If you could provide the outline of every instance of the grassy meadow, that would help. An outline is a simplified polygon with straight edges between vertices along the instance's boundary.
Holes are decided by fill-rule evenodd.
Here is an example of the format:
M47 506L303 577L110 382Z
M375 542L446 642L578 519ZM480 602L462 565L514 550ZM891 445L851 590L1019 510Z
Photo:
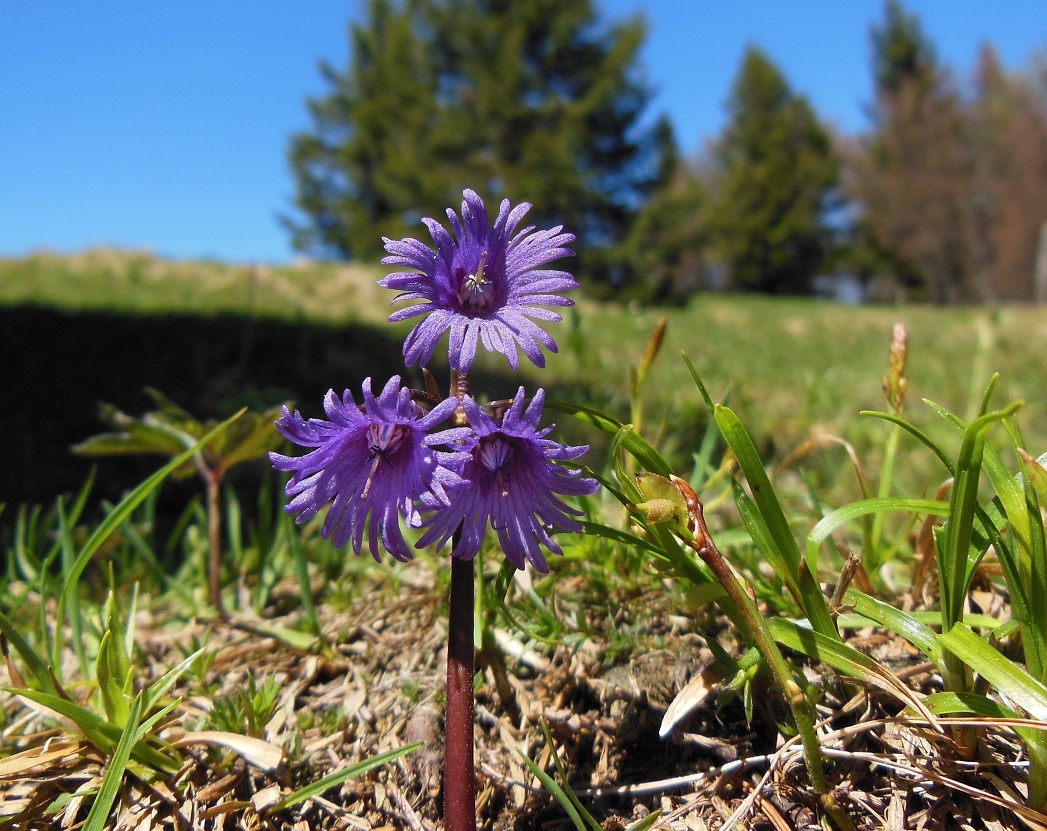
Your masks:
M516 831L569 822L580 828L717 828L729 811L772 821L800 805L841 828L877 828L890 807L897 828L937 827L959 809L974 828L1015 828L1040 819L1047 800L1047 739L1016 715L1047 721L1047 552L1038 505L1047 501L1047 480L1018 451L1047 451L1047 316L1034 308L849 307L813 299L697 295L685 307L659 308L592 302L583 292L553 332L561 353L515 375L481 352L472 378L478 397L501 398L542 386L566 409L545 412L561 441L594 445L585 461L606 487L582 503L588 532L564 536L550 575L506 572L495 549L484 550L476 612L479 645L477 752L483 767L482 826ZM0 426L10 445L0 486L0 548L5 554L0 611L0 828L141 828L197 817L235 829L439 827L439 726L448 581L445 555L423 552L410 564L351 557L321 540L317 521L297 528L281 513L281 485L263 460L246 463L224 483L211 512L189 450L168 464L164 483L148 478L168 460L159 456L85 459L68 448L103 429L95 407L103 400L136 417L154 406L142 387L155 387L204 420L293 401L306 416L320 416L322 393L401 373L421 387L418 368L403 369L399 346L410 326L385 324L390 294L374 285L382 270L360 265L234 266L101 251L0 260L0 352L5 358ZM889 409L882 387L893 325L908 329L906 430L859 412ZM217 539L225 618L208 596L208 569ZM703 519L667 477L670 470L693 485L709 520ZM653 364L643 356L663 318L665 338ZM717 408L705 401L682 355L689 357ZM571 407L591 407L614 421L571 416ZM981 414L1022 400L1013 419ZM982 396L994 372L1000 379L987 408ZM925 397L959 417L952 421L921 401ZM975 759L995 772L988 785ZM976 715L977 728L952 723Z
M664 347L644 386L641 430L684 465L706 427L707 414L680 353L692 360L714 398L726 400L738 413L772 463L785 457L809 439L833 435L851 440L874 468L884 426L857 413L885 407L881 388L892 324L902 321L909 329L909 416L924 429L938 430L942 423L920 400L925 397L964 417L972 414L992 373L1001 375L994 403L1027 402L1018 417L1030 447L1047 448L1047 318L1038 308L853 307L812 299L698 295L683 307L658 308L590 302L583 295L553 331L561 350L541 370L525 363L519 377L502 371L502 363L482 355L477 370L491 398L513 395L518 384L551 388L557 398L592 406L622 421L633 421L629 374L662 316L668 320ZM405 369L396 351L411 324L385 324L393 293L374 285L384 271L365 265L312 264L278 267L168 261L143 253L98 250L70 256L41 253L22 259L0 260L0 308L40 307L78 314L103 313L96 330L41 361L75 362L85 339L102 338L97 348L126 351L128 339L145 341L158 371L137 367L121 386L78 390L80 438L97 431L93 401L103 399L124 408L143 406L141 387L154 386L203 416L225 416L241 403L271 405L290 398L309 415L317 414L325 388L357 387L364 375L404 374L421 387L417 368ZM190 347L175 346L173 356L163 356L167 320L222 320L219 333L208 328L194 335L205 342L200 354L178 360ZM283 360L277 373L255 365L238 373L268 331L297 362L269 354L282 348L275 342L255 363ZM128 330L114 346L103 342L113 314L146 321L140 331ZM307 342L348 340L336 357L311 351ZM915 460L913 485L932 473ZM837 462L814 459L811 463L825 474ZM0 488L0 497L17 504L19 495ZM22 392L8 387L11 403L19 402ZM237 382L253 397L237 396ZM571 427L572 440L587 440Z

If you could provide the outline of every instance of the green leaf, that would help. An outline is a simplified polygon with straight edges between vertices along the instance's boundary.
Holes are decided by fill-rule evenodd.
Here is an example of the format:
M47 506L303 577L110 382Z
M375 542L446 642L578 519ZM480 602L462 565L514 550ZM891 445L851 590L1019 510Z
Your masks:
M584 533L604 538L628 546L635 547L661 557L665 557L664 552L650 541L621 530L597 523L583 521L582 524Z
M517 752L535 777L539 780L544 788L556 799L578 831L590 831L574 804L558 783L517 747Z
M600 825L584 807L581 802L570 787L567 772L562 761L556 752L551 753L558 775L564 784L563 791L582 818L592 831L603 831ZM551 734L547 722L543 719L541 724L544 738L551 751L555 751Z
M254 623L251 628L265 635L281 641L296 649L303 651L311 651L318 645L318 639L315 634L308 632L302 632L297 630L260 623Z
M978 417L965 429L956 466L956 480L951 493L949 515L942 537L942 545L938 547L938 563L941 588L942 626L945 631L962 618L963 601L969 586L968 574L973 575L973 568L969 565L978 489L986 432L992 424L1012 415L1022 404L1016 403L1004 409Z
M83 632L83 621L79 603L79 595L75 591L69 596L68 613L68 622L74 650L84 677L89 677L88 662L85 650ZM68 573L75 558L75 547L72 534L72 525L66 517L61 498L55 507L58 518L61 561L62 571L64 579L68 580ZM57 673L61 672L62 660L61 654L63 641L61 625L55 627L52 645L51 665ZM47 631L46 626L42 626L40 631ZM63 618L59 616L57 620L60 624Z
M971 693L960 693L944 692L929 695L924 702L935 715L959 715L990 718L999 721L999 727L1010 727L1024 741L1030 761L1029 783L1030 787L1030 807L1042 810L1042 798L1036 806L1037 793L1043 793L1047 786L1047 734L1042 730L1022 725L1019 717L1014 711L991 699Z
M996 701L974 693L960 692L942 692L929 695L924 699L925 705L936 715L960 715L984 717L999 719L1019 719L1018 714Z
M104 712L108 720L119 727L126 726L130 713L130 702L124 691L124 682L130 670L120 654L120 647L116 645L122 640L110 629L105 632L100 643L96 664L96 675Z
M893 511L904 511L935 516L948 516L949 502L938 500L897 497L876 497L851 503L833 511L818 522L808 535L807 542L807 558L809 563L817 561L817 554L819 545L839 528L864 515Z
M993 448L987 445L983 449L982 465L998 497L1006 515L1023 544L1027 544L1029 530L1027 518L1024 513L1025 500L1021 484L1009 471ZM927 401L929 405L947 422L962 439L967 427L959 417L933 402Z
M844 596L845 604L852 607L856 613L900 635L919 649L941 670L944 666L944 656L936 633L929 627L917 620L911 615L855 589L848 589Z
M106 755L110 755L124 732L121 728L108 722L96 713L57 695L27 689L0 685L0 689L13 695L28 699L44 706L72 721L89 742ZM175 773L180 767L180 760L165 754L143 741L138 740L132 749L131 756L154 770L167 773Z
M268 813L275 813L294 806L346 781L415 751L423 746L424 742L416 742L374 756L337 771L293 792L280 800L269 809Z
M596 479L604 490L615 498L620 503L626 508L633 503L618 486L617 482L599 472L587 466L584 468L586 475Z
M933 715L925 708L917 694L880 664L847 644L782 618L775 617L768 620L768 626L775 640L779 643L824 663L849 676L884 690L934 723Z
M298 530L288 514L284 513L281 522L283 530L286 535L300 589L303 607L310 629L317 638L322 637L322 630L315 609L313 601L307 561L303 551Z
M144 691L146 695L143 712L151 712L160 699L193 664L199 656L205 652L205 646L191 654L178 664L166 672L159 678L147 687Z
M625 459L619 451L628 437L635 435L631 425L624 425L615 433L610 446L610 454L613 461L614 471L623 493L627 497L629 506L643 502L643 496L632 476L627 468Z
M768 546L764 556L773 557L781 570L779 574L795 593L814 628L826 636L840 638L828 609L828 604L814 573L801 562L800 551L762 462L750 437L733 411L721 404L714 407L714 417L728 445L732 450L747 480L763 526L760 535Z
M1041 504L1034 481L1037 475L1047 474L1037 461L1019 449L1019 459L1022 469L1023 494L1024 498L1021 508L1015 511L1025 519L1026 526L1030 577L1027 582L1029 595L1028 619L1022 621L1022 640L1025 651L1026 663L1032 676L1044 682L1047 672L1047 540L1041 514Z
M661 810L656 810L645 817L627 826L625 831L649 831L659 822L661 815Z
M798 575L801 557L800 552L762 462L750 437L733 411L722 405L716 405L714 412L715 420L749 484L753 500L766 527L769 539L785 568L794 578Z
M235 415L218 425L198 442L173 459L149 477L123 498L97 527L81 550L75 561L66 572L64 589L59 599L56 619L64 620L65 610L77 588L79 577L90 562L93 556L108 538L165 478L181 465L192 458L197 451L212 438L218 435L246 411L242 410Z
M176 455L186 447L178 434L174 433L169 420L157 419L155 414L137 418L126 414L111 404L102 404L100 415L102 420L117 431L92 436L72 448L75 453L87 455L122 453L158 453L164 455Z
M698 388L701 395L709 410L711 415L715 415L715 405L705 386L692 362L686 354L682 352L682 357L690 373L693 380Z
M84 826L84 831L103 831L107 826L108 816L123 781L123 777L133 748L137 740L137 732L142 712L142 697L140 693L135 698L130 707L125 727L108 762L107 768L99 791L94 800Z
M995 649L963 623L957 623L949 631L937 636L944 647L992 684L1002 693L1039 721L1047 721L1047 685L1034 678Z
M637 459L644 468L667 477L673 472L671 467L656 449L630 428L622 439L622 446ZM562 411L613 436L619 433L625 425L588 407L563 402L547 401L546 408Z
M1027 473L1030 481L1035 491L1038 500L1041 505L1047 505L1047 468L1047 453L1042 454L1041 456L1035 459L1024 451L1020 451L1026 459L1026 464L1029 469Z
M903 418L894 414L877 411L865 410L859 412L864 416L868 416L882 419L897 425L905 430L930 449L938 458L951 476L955 476L955 468L947 453L927 434Z
M782 581L798 604L803 607L802 592L796 575L772 538L771 532L763 516L753 500L744 490L738 481L732 477L731 481L735 503L747 531L753 543L771 567L774 572Z
M0 631L14 649L23 660L40 689L48 693L57 694L53 678L48 669L48 663L35 652L16 626L4 615L0 612Z
M267 456L270 451L278 449L284 440L276 427L276 421L282 416L283 404L260 413L248 413L228 433L221 454L223 467L227 469L235 465Z

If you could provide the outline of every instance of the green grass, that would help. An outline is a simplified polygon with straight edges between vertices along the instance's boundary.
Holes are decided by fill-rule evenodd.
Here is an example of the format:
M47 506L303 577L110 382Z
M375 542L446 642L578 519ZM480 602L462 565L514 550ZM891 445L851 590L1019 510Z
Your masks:
M564 535L565 559L553 558L553 573L516 583L491 558L477 605L487 649L496 630L524 633L539 652L552 640L573 651L587 641L606 666L662 648L669 616L691 622L712 649L722 622L705 616L712 603L732 621L738 639L723 635L728 679L719 692L738 694L748 714L769 724L784 723L762 692L782 690L807 754L810 782L827 813L837 812L821 762L812 690L801 690L791 655L804 655L909 703L911 693L876 662L846 642L836 620L899 632L927 655L951 685L927 701L927 714L1012 717L1011 711L966 684L968 667L1038 719L1047 709L1043 602L1046 558L1039 506L1047 501L1047 473L1017 464L1016 444L1039 456L1047 443L1042 386L1047 330L1039 310L1019 308L842 307L810 299L697 295L686 307L663 310L592 302L583 296L554 333L562 349L543 371L527 365L518 377L503 371L504 361L481 354L474 380L492 398L545 385L555 397L636 422L650 445L605 418L597 429L560 411L561 438L596 444L586 460L610 486L584 503L589 534ZM214 700L204 725L256 738L267 734L284 688L300 676L271 666L238 688L213 653L196 652L196 635L169 654L154 697L131 700L154 656L134 644L137 609L152 623L175 629L205 617L205 512L191 509L168 537L158 536L157 473L97 527L87 515L88 491L43 513L15 507L7 514L0 628L14 651L9 692L67 713L110 765L89 822L101 826L129 765L178 767L159 734L160 720L202 689ZM353 332L357 366L381 375L378 344L386 332L392 359L410 324L382 328L389 294L373 285L382 272L365 266L235 267L212 263L171 263L142 254L97 251L71 258L45 255L0 262L0 303L136 315L188 315L182 327L219 314L207 337L192 329L187 340L217 353L217 330L242 324L278 330L290 320L325 340ZM224 554L226 596L243 632L325 660L337 659L336 645L357 637L338 610L384 603L386 618L420 607L445 616L446 557L423 551L412 566L347 557L319 539L317 524L274 526L275 504L250 517L232 483L221 497L230 532ZM887 409L881 385L892 325L900 320L909 328L907 419L927 434L926 445L901 434L891 489L873 498L892 426L858 412ZM947 515L936 566L942 589L957 596L936 622L923 611L903 612L899 601L920 553L914 531L922 517ZM323 698L310 718L288 723L281 745L309 787L281 796L280 809L293 807L312 788L334 787L347 773L312 770L305 762L302 732L330 717ZM996 585L1018 611L961 618L973 567L991 549L1005 576ZM987 415L965 431L919 401L923 395L968 421L978 414L983 391L993 372L1001 375L991 410L1025 399L1017 417L1025 442ZM869 595L852 588L831 610L822 584L839 584L844 553L827 544L831 539L894 572L872 569ZM1035 806L1047 802L1047 743L1030 731L1019 733L1032 760ZM662 316L668 322L660 356L645 375L640 408L631 376ZM1029 671L968 628L989 626L1003 640L1020 627ZM643 466L665 475L671 470L693 483L710 514L709 528L679 485L655 475L631 476ZM440 692L410 678L391 698L413 705ZM863 496L849 458L829 434L849 440L872 486ZM946 475L941 459L958 472L950 503L929 501ZM423 568L420 603L397 604ZM23 718L16 701L0 698L0 712L10 723ZM61 685L89 691L75 706L58 693ZM681 353L686 353L713 400L706 403ZM810 448L794 472L783 465L805 442ZM733 458L746 491L721 475ZM306 415L319 415L319 398L298 402ZM330 385L358 388L358 377L331 377ZM706 435L718 442L697 465ZM965 726L951 731L959 747L968 739ZM316 591L316 614L300 590ZM890 518L874 531L872 513ZM380 671L396 653L383 648ZM604 453L614 443L632 456ZM164 552L183 552L178 568ZM405 616L406 632L421 625Z
M1027 401L1018 418L1030 446L1047 449L1047 424L1040 415L1047 400L1047 322L1036 308L847 307L812 299L697 294L685 307L664 309L588 301L583 294L562 325L552 327L562 355L550 357L546 370L525 366L520 378L501 375L491 395L512 395L516 383L553 387L557 397L591 405L629 421L629 367L636 365L645 343L663 314L668 320L665 346L645 385L645 434L654 439L662 431L666 452L686 461L707 420L679 353L686 353L700 371L714 397L724 397L744 421L764 454L784 458L814 432L838 434L865 450L879 445L884 425L856 415L862 408L882 409L881 377L886 367L891 325L901 320L909 327L909 417L926 429L941 430L939 420L919 401L924 395L962 415L970 415L991 373L1001 374L1000 399ZM385 273L380 267L357 264L305 264L283 267L227 265L211 261L168 261L143 253L97 250L69 256L40 253L21 259L0 259L0 305L32 304L71 310L115 311L141 315L187 313L207 316L228 313L329 326L382 325L393 294L374 284ZM476 368L504 370L504 360L483 354ZM392 340L403 337L411 322L386 327ZM361 379L344 378L331 383L353 386Z
M41 252L22 258L0 259L0 305L36 304L66 310L112 311L141 314L184 313L207 315L235 313L293 321L308 320L320 323L343 324L358 321L381 321L384 291L373 284L380 272L366 266L338 264L313 264L278 267L224 264L216 261L171 261L140 252L94 249L70 256Z

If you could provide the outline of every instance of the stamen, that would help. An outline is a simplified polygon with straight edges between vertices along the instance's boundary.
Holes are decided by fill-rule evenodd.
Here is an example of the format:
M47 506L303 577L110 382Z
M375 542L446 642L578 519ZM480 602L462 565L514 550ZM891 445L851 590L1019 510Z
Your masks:
M396 451L402 444L408 430L404 425L396 424L377 424L371 423L368 428L369 450L368 458L373 461L361 496L365 500L369 494L380 464L384 461L389 462L389 454Z
M477 286L481 286L485 284L484 271L486 260L488 256L488 252L484 251L481 256L477 271L473 279Z
M384 458L381 452L373 453L373 461L363 490L361 494L361 499L367 499L380 463Z
M458 299L468 311L484 311L490 306L493 300L493 295L490 291L493 287L492 282L486 278L485 273L486 262L489 255L489 251L483 251L476 271L463 279L458 291Z

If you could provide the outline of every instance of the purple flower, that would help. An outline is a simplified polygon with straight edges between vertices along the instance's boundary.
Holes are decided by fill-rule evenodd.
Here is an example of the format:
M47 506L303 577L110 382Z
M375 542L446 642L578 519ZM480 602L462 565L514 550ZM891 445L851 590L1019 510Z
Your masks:
M451 367L467 373L473 363L478 339L487 350L503 353L514 370L518 368L518 346L537 367L546 365L541 345L556 353L556 341L529 318L558 322L562 316L540 306L571 306L574 302L556 293L579 287L570 273L544 268L548 263L575 253L566 246L576 238L570 233L561 233L562 226L534 233L531 225L514 234L519 223L531 206L525 202L510 210L509 200L503 200L492 228L484 201L474 191L465 189L461 221L452 209L446 210L455 236L431 218L422 219L436 244L436 251L412 237L397 241L383 238L389 255L381 263L413 269L388 275L378 285L403 292L393 301L414 300L424 301L396 311L389 318L390 323L427 314L410 332L403 347L406 364L427 364L444 332L449 331L449 358Z
M339 549L351 540L354 552L359 555L366 525L369 531L370 552L380 561L379 540L397 560L410 560L412 553L401 532L399 518L401 514L410 528L422 525L417 501L425 510L449 503L445 489L465 484L456 471L470 458L466 452L445 452L433 448L469 436L468 427L428 433L451 415L458 404L458 399L448 398L427 414L412 400L410 390L400 388L400 377L392 377L377 398L372 395L370 377L362 385L364 411L360 409L347 389L340 400L331 389L325 397L324 408L329 420L305 419L296 411L293 415L286 409L276 425L284 436L300 446L316 448L302 457L292 457L270 452L271 461L277 470L293 472L286 489L288 513L297 514L297 524L311 520L325 505L331 505L320 532Z
M450 504L439 508L426 522L427 529L417 545L423 547L435 541L441 546L461 527L461 535L452 552L453 556L471 559L477 554L483 541L488 521L496 531L504 554L520 570L527 559L541 573L549 572L539 542L558 555L564 553L548 534L553 527L578 532L583 526L572 516L581 514L560 500L557 495L586 495L596 492L599 483L592 479L581 478L581 471L561 467L554 461L575 459L587 450L588 446L570 447L545 438L553 426L537 430L544 404L544 391L539 389L525 412L525 393L522 387L499 425L470 398L463 399L463 405L472 427L471 458L461 471L468 484L449 490Z

